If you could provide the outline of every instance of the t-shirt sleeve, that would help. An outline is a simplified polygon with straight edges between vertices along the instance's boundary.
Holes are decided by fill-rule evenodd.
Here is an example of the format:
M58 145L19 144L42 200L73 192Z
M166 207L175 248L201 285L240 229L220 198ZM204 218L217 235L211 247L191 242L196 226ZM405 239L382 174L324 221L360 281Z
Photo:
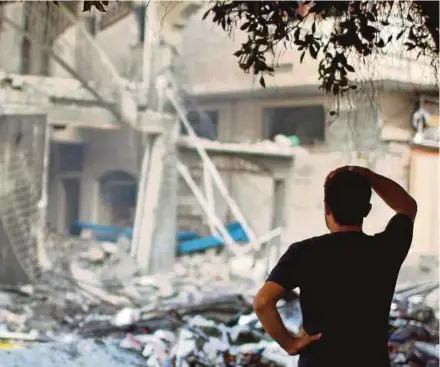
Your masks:
M300 254L300 250L298 244L292 244L289 248L283 255L279 260L277 264L273 269L266 280L276 283L281 286L287 291L292 290L300 286L300 273L301 275L300 267L301 261Z
M395 256L400 258L403 263L409 251L412 242L413 236L414 223L411 218L404 214L397 214L392 217L387 226L383 234L386 240L386 245Z

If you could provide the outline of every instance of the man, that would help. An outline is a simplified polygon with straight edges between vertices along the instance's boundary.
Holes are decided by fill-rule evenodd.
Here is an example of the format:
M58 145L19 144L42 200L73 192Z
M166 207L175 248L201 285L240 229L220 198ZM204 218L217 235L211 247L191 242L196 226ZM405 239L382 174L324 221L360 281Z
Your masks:
M388 333L388 317L398 274L412 242L413 224L417 211L416 201L397 183L368 169L354 166L346 166L329 173L324 186L325 221L331 233L293 244L281 258L256 296L254 302L254 309L266 331L290 355L300 355L299 367L390 367L387 343ZM277 302L285 292L300 287L300 300L303 317L303 328L298 336L292 336L283 324L276 307ZM389 221L384 231L373 236L366 235L362 230L363 219L370 213L372 188L396 214Z

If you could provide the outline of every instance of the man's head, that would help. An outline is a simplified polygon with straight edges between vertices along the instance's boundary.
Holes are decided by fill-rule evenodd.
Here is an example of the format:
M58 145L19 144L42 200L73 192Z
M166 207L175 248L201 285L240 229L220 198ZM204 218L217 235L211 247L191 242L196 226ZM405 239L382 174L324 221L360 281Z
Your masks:
M370 185L365 177L358 173L347 170L340 170L335 173L330 175L326 181L324 189L325 195L325 216L327 227L331 230L341 226L361 226L364 218L368 215L371 209L370 199L371 201L372 190Z

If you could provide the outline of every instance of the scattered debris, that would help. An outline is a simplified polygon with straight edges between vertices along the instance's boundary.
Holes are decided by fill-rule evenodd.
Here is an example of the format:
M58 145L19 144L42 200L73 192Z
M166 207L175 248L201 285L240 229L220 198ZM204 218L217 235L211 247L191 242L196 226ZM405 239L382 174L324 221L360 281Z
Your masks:
M2 287L0 292L0 350L2 365L8 366L23 365L33 358L41 362L52 353L58 357L50 357L50 366L83 364L89 366L96 357L86 360L87 351L99 355L99 363L111 366L126 366L143 364L149 366L214 366L218 367L251 366L296 366L297 360L289 356L265 334L252 308L252 298L264 279L267 266L265 260L256 259L249 255L226 260L216 250L180 257L172 272L155 276L141 276L128 253L128 246L79 238L66 241L59 239L58 256L54 248L55 267L44 275L39 284L19 288ZM438 283L425 283L401 288L396 295L390 318L390 349L395 367L399 361L434 360L438 349L438 310L428 306L425 302L438 303ZM300 330L302 319L297 293L290 293L277 305L287 328L294 334ZM115 359L107 363L101 362L111 357ZM12 354L6 354L12 349L19 349ZM427 363L414 365L427 367Z

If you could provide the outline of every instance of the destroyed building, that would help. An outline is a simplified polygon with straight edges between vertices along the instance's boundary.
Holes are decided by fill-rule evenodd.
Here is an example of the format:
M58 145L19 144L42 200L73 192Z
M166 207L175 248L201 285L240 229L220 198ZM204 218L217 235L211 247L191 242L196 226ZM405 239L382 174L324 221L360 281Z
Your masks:
M169 8L165 2L150 2L148 9L140 2L112 2L106 14L80 12L81 2L68 1L57 7L38 2L11 3L0 7L0 201L1 285L12 294L2 295L0 313L4 338L30 342L49 341L44 356L74 354L85 364L90 353L100 352L100 362L109 365L120 357L120 350L107 344L76 339L117 334L125 348L132 349L154 363L158 356L169 358L171 340L177 347L173 354L185 359L195 336L163 329L176 307L190 319L173 321L190 327L198 337L208 330L231 339L232 343L209 337L211 354L226 352L245 359L260 353L271 365L294 366L296 362L263 336L249 301L282 249L278 246L261 248L261 244L288 243L323 230L321 189L325 174L336 165L353 162L350 152L358 151L358 159L380 169L396 168L393 177L406 186L410 174L425 202L429 202L433 183L414 178L413 165L418 164L425 170L433 170L431 162L410 160L411 116L419 93L429 96L433 90L430 77L417 79L424 68L409 62L396 71L394 63L376 78L382 87L372 105L354 99L355 111L345 104L333 124L327 125L329 108L325 96L318 92L314 61L300 64L297 57L288 53L276 69L276 88L259 89L238 69L232 56L234 46L207 23L200 23L202 2L186 1ZM290 331L297 332L302 318L296 304L285 307ZM418 240L416 251L420 254L431 254L439 240L434 237ZM406 305L418 317L433 310L422 305L416 291L416 299ZM423 233L432 234L434 219L427 208L422 208ZM175 257L176 253L190 253L214 247L203 255ZM218 257L215 248L227 245L227 257ZM5 284L33 283L34 287L7 288ZM348 139L347 120L359 131ZM388 213L376 212L373 216L380 224ZM214 58L213 48L224 50L220 60ZM22 361L40 359L31 351ZM167 346L159 354L151 345ZM238 341L243 334L255 343ZM63 341L75 341L55 347L51 343ZM145 272L160 273L158 277L145 276ZM152 24L144 24L147 11ZM129 357L125 365L139 361Z
M393 57L380 59L373 72L375 89L364 91L343 102L336 118L328 117L333 103L318 90L315 60L308 59L300 63L296 54L289 51L278 60L275 76L266 89L254 85L252 79L240 71L233 56L234 42L210 24L201 20L202 3L181 2L171 13L162 3L157 4L158 20L167 11L164 23L149 26L162 30L150 38L144 21L146 9L140 2L113 3L106 14L81 14L79 2L64 2L62 9L29 3L2 6L2 35L0 42L5 51L0 57L0 66L7 84L2 84L4 102L15 108L16 112L3 110L1 116L31 115L46 116L49 126L50 140L46 149L47 173L43 181L47 194L44 198L43 189L35 188L45 206L45 231L75 235L89 231L111 241L121 233L109 234L108 227L122 228L127 236L144 244L137 257L147 267L150 242L160 244L158 268L170 266L178 244L177 231L185 238L185 249L196 248L190 240L208 237L211 244L218 241L210 235L236 228L244 240L260 238L278 227L283 229L282 243L288 243L323 231L321 187L326 173L335 166L359 161L379 170L385 170L407 188L411 172L411 140L415 132L411 124L412 116L420 96L429 96L437 90L427 67L421 63ZM417 240L413 250L416 256L436 253L439 239L433 236ZM166 96L156 92L161 81L175 83L176 101L182 108L179 113ZM379 205L367 223L367 230L377 231L390 213ZM436 215L421 205L424 226L417 233L433 232ZM163 165L143 165L147 144L152 157L167 157ZM173 135L183 116L202 140L193 140L182 122L177 135ZM141 178L147 174L161 179L145 185ZM223 50L224 55L215 56L214 48ZM215 57L221 57L222 73L216 73L220 60ZM196 193L200 188L204 193L204 202ZM36 95L43 101L28 103ZM200 150L208 154L208 159L200 157ZM176 165L177 154L182 165ZM310 197L306 204L301 197ZM45 34L43 23L50 31ZM184 174L187 167L191 178ZM294 135L294 140L282 139ZM133 244L132 254L138 251Z
M413 245L407 262L418 262L421 256L438 258L439 239L437 225L438 217L438 191L434 187L438 186L438 165L434 156L438 148L438 92L437 79L428 61L411 54L403 54L401 50L391 51L388 56L375 55L363 64L361 60L354 59L349 62L356 68L359 90L340 102L338 114L329 117L329 112L337 110L338 102L319 90L318 61L306 56L300 63L300 54L294 47L281 50L275 61L274 77L266 77L266 89L261 87L256 76L242 72L233 53L239 49L245 35L238 31L230 38L221 28L201 19L201 14L195 14L184 31L183 63L185 76L189 82L187 92L197 103L198 109L210 116L215 128L215 138L222 142L249 142L272 138L278 134L295 135L308 152L306 157L297 156L294 165L293 183L290 187L290 202L286 204L287 218L285 237L291 242L313 236L326 230L323 219L322 184L327 173L336 166L359 163L385 173L410 190L420 204ZM270 198L272 190L270 182L260 178L249 185L236 174L231 174L229 179L231 190L246 212L266 216L267 208L262 196ZM365 222L367 232L372 233L382 230L391 213L375 199L372 212ZM413 143L416 132L412 118L424 103L422 116L427 119L421 126L425 131L425 142ZM420 149L428 152L416 162L416 157Z

